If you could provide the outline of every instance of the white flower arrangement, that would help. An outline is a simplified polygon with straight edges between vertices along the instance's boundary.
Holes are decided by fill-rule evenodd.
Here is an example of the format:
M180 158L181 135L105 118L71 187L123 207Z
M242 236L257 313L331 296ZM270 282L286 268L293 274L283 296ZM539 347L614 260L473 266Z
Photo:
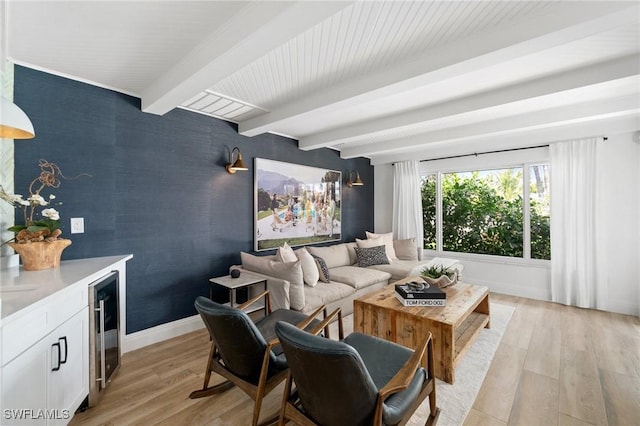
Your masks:
M48 219L53 220L59 220L59 212L52 208L50 208L42 210L41 214Z
M41 159L38 165L41 171L40 175L33 180L29 186L29 195L25 200L21 194L8 194L0 185L0 199L23 211L24 223L11 226L8 230L15 233L15 241L19 243L25 243L39 241L52 241L58 239L62 232L60 228L60 216L58 211L52 207L44 208L39 214L37 209L52 205L55 195L50 194L46 200L40 193L46 188L58 188L61 183L60 178L66 178L56 164Z

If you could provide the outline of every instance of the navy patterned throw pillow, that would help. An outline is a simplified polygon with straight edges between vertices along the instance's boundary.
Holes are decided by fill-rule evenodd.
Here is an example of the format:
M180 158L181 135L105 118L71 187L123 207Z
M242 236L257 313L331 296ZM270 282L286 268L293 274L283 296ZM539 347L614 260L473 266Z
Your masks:
M330 276L328 268L326 263L323 258L320 257L312 254L319 272L319 280L323 282L328 283L330 280Z
M356 247L355 249L358 265L360 267L365 267L375 265L389 264L388 258L386 254L385 245L368 248L362 248Z

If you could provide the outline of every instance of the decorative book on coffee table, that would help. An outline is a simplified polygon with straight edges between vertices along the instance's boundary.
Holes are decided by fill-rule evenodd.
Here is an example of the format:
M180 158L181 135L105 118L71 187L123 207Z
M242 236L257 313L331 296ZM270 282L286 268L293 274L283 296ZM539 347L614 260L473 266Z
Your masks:
M395 285L395 294L397 299L405 306L446 306L446 293L436 286L431 286L425 283L423 287L418 289L408 284L402 284L400 285Z

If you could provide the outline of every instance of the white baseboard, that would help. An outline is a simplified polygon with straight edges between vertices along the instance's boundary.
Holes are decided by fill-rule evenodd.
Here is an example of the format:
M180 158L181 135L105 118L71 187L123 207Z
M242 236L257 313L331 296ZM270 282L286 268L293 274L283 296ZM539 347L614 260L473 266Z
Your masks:
M469 283L479 285L487 286L490 291L503 294L522 297L544 301L551 301L551 297L550 290L532 288L524 286L479 280L468 280ZM631 301L613 300L609 300L605 311L635 316L640 316L640 309Z
M516 296L545 301L550 301L551 299L550 291L544 289L528 287L529 286L522 286L491 281L475 280L471 279L467 280L465 278L465 282L478 285L487 286L490 291L507 295Z
M194 331L204 328L204 324L199 314L168 323L163 324L137 332L125 335L122 340L122 352L123 354L143 347L169 339Z
M609 300L607 304L607 311L617 313L635 316L640 316L640 310L637 304L636 304L631 301Z

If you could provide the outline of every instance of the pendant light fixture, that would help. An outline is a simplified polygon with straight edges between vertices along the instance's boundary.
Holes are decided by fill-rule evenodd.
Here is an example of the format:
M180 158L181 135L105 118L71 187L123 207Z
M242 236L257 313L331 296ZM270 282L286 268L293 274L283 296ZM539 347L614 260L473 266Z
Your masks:
M0 97L0 138L17 139L30 139L35 137L35 134L33 126L30 120L23 110L19 108L16 104L3 97Z

